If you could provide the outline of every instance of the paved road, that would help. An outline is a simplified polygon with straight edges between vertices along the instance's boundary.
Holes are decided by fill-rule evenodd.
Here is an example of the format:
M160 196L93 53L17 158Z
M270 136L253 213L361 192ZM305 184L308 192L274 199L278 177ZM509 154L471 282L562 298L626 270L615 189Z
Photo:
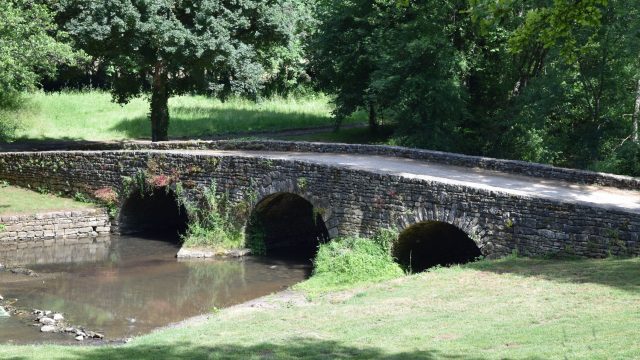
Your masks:
M587 204L607 208L611 208L634 213L640 213L640 191L626 190L603 186L578 184L555 180L550 180L511 174L497 171L483 169L452 166L432 163L416 160L383 156L348 154L287 152L229 151L201 150L176 150L169 152L182 153L208 154L224 156L240 156L295 160L318 164L331 165L386 174L391 174L409 178L429 180L518 195L556 199L567 202Z

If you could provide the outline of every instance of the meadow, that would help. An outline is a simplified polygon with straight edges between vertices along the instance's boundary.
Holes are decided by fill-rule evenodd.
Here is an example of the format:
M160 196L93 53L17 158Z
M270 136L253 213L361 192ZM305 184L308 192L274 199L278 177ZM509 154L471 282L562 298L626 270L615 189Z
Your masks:
M148 118L149 109L148 100L144 98L136 98L124 106L112 102L110 93L98 91L49 93L39 92L25 94L23 106L7 116L17 120L19 127L13 136L13 140L83 140L96 141L150 139L150 122ZM219 100L203 96L180 96L171 98L169 103L170 119L169 136L173 139L190 139L241 136L255 136L265 132L277 132L282 130L324 127L330 129L334 124L331 114L333 108L327 95L318 94L304 97L276 97L254 101L241 98L233 98L223 102ZM365 122L364 114L357 113L345 121L346 125Z

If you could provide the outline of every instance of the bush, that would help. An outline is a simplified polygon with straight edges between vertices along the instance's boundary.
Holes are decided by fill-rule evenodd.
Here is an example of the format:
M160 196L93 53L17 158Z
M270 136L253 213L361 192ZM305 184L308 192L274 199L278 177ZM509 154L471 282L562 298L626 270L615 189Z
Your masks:
M232 224L230 212L224 197L216 193L216 187L215 184L205 190L202 210L191 208L190 213L191 220L186 233L182 238L185 247L191 247L202 246L211 247L218 250L240 248L244 246L244 232Z
M399 265L394 262L389 252L377 243L369 239L356 237L347 237L349 238L336 239L326 244L321 245L314 263L314 273L312 278L298 286L306 290L323 290L344 287L359 283L385 280L401 276L403 272Z

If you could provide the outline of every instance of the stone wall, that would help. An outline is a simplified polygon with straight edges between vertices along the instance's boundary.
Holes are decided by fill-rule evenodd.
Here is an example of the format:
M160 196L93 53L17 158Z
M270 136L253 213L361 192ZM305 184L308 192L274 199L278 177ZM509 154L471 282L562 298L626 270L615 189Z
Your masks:
M441 164L468 167L474 167L540 178L553 179L585 184L595 184L627 189L640 189L640 178L581 170L556 167L548 165L522 161L491 158L435 151L392 146L353 144L297 142L262 140L248 141L218 140L216 141L176 141L156 143L123 143L118 145L119 148L132 150L151 149L198 149L231 150L284 151L326 153L337 153L390 156L407 158L432 162Z
M381 227L396 227L401 230L415 223L431 220L447 222L465 231L476 243L485 256L498 256L508 254L515 250L524 255L544 255L564 253L596 257L621 254L640 254L640 214L612 209L517 195L462 186L439 181L413 179L298 161L269 159L258 157L221 156L140 150L136 151L104 151L25 153L0 153L0 178L18 185L45 186L54 191L87 192L110 186L121 195L127 193L127 179L144 170L149 177L162 176L171 178L173 188L179 183L185 197L194 200L200 197L204 189L215 182L220 193L228 194L231 202L250 210L260 199L277 192L290 192L308 199L323 217L331 237L350 235L369 235ZM248 212L238 218L239 223L246 221Z
M0 250L4 253L8 251L30 248L45 247L64 244L92 243L96 237L108 236L110 232L110 219L105 209L84 209L83 210L61 211L22 215L0 215Z

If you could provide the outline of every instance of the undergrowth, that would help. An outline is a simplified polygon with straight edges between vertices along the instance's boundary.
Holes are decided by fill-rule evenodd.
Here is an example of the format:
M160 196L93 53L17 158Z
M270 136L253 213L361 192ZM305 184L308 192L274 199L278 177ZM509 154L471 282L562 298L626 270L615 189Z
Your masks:
M189 247L196 247L200 246L218 249L225 249L242 248L244 245L244 232L232 223L232 213L229 208L227 200L225 196L217 193L215 183L204 191L203 203L201 207L190 207L189 214L191 219L186 232L182 237L184 246Z
M350 287L355 284L387 280L403 275L403 271L385 248L384 243L370 239L355 237L338 238L326 244L320 245L314 264L313 277L295 287L308 292L318 292Z

